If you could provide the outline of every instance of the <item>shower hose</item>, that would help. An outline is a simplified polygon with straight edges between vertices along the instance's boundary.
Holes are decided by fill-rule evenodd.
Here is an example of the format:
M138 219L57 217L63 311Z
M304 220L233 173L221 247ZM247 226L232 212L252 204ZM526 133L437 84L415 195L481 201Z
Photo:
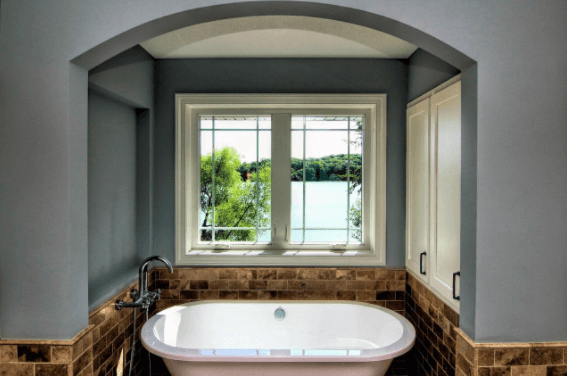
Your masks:
M131 350L130 363L128 376L132 376L133 365L134 361L135 347L135 343L136 321L136 308L133 308L133 328L132 341ZM148 375L151 376L151 354L148 350ZM146 308L145 313L146 323L148 320L148 308L147 310Z

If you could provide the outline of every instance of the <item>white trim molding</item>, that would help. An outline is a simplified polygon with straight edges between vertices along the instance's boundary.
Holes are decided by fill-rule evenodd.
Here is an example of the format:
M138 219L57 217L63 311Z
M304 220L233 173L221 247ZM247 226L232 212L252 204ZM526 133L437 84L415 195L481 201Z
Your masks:
M175 248L177 265L215 266L221 265L240 266L386 266L386 94L191 94L176 94L175 183ZM364 243L340 249L330 249L329 245L304 245L300 246L278 239L277 249L271 244L239 244L231 245L229 250L217 250L214 245L198 244L194 213L199 212L199 179L193 177L199 177L199 133L197 124L200 115L223 114L271 114L274 121L286 120L284 114L299 115L311 114L318 115L332 114L363 115L365 119L364 139L365 145L363 185L370 188L364 190ZM278 174L272 170L272 180Z

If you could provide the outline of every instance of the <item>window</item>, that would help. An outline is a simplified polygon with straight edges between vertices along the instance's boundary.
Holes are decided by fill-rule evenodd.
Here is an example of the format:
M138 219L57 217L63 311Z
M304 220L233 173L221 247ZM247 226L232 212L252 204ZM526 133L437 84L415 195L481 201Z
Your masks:
M176 94L176 263L190 265L265 265L372 266L385 264L385 115L386 95L220 95Z

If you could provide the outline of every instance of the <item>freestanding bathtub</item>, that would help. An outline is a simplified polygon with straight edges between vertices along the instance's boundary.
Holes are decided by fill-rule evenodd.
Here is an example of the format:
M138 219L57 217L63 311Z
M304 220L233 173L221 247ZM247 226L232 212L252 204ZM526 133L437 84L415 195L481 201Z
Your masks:
M383 376L394 358L407 352L415 342L415 330L409 321L400 315L388 309L364 303L332 301L202 301L175 306L158 313L144 324L141 335L142 343L147 350L163 358L168 369L173 376L252 376L256 375L313 376Z

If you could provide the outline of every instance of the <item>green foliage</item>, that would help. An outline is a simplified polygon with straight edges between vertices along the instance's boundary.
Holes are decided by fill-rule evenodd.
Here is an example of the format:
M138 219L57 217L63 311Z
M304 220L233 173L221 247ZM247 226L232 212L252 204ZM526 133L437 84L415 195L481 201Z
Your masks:
M347 154L339 154L337 155L332 155L319 158L309 158L305 160L305 165L306 181L310 182L315 181L347 181L347 172L350 171L350 181L357 181L361 179L362 171L362 156L359 154L351 154L349 163ZM303 159L291 158L291 177L292 181L303 181Z
M264 159L259 162L241 163L237 152L232 148L227 147L215 152L214 160L215 172L214 184L215 188L215 227L256 227L257 219L259 227L267 226L270 222L271 196L271 159ZM310 158L305 160L306 181L345 181L350 180L349 193L360 192L362 183L362 156L358 154L350 154L350 162L347 154L340 154L316 158ZM212 155L202 156L200 174L201 181L200 204L204 216L201 227L212 227ZM255 230L217 230L214 240L241 241L252 241L256 239ZM362 203L360 199L351 204L349 215L351 226L361 228L362 223ZM304 163L302 159L291 158L291 181L303 181ZM212 230L201 230L201 239L206 241L212 239ZM362 242L362 235L361 230L353 230L354 238ZM363 142L360 138L350 142L354 144Z
M255 227L258 219L260 228L269 224L269 218L271 199L271 167L269 162L254 166L254 170L249 180L242 176L243 166L237 153L233 148L226 147L215 152L214 156L215 178L214 176L215 208L214 213L215 227ZM213 159L212 155L202 156L200 173L201 181L200 204L204 217L201 227L210 227L212 223L213 212L212 207L213 193L213 182L212 173ZM256 237L255 230L217 230L214 240L243 241L253 241ZM212 230L201 230L201 240L212 240Z
M351 205L349 212L349 218L351 222L351 226L358 228L351 231L351 235L357 240L362 242L362 200L358 199L355 203Z

